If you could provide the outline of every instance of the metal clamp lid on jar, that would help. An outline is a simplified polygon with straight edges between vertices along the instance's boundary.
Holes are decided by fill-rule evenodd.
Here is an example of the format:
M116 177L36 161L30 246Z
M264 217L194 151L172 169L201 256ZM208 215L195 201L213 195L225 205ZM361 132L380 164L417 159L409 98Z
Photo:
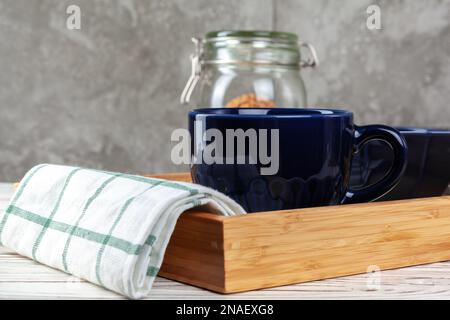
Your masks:
M181 94L180 101L183 104L189 104L191 96L200 78L203 65L208 64L229 64L229 63L246 65L250 64L255 65L272 65L274 62L259 60L248 61L242 60L204 60L203 51L204 44L212 39L207 40L194 37L191 39L194 44L195 49L194 53L190 55L191 65L191 74ZM311 67L314 68L319 65L319 61L316 50L311 44L304 42L298 42L298 48L304 48L308 49L310 56L307 60L301 60L297 63L299 68ZM245 37L233 37L233 40L240 42L240 43L253 41ZM261 39L260 40L271 41L274 39L267 38Z

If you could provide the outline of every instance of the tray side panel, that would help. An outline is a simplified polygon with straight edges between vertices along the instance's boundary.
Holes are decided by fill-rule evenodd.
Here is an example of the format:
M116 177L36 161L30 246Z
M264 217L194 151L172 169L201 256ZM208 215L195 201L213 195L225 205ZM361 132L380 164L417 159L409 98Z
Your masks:
M224 222L225 293L237 292L310 281L362 273L373 270L382 270L442 261L450 260L450 197L434 198L327 207L253 214L245 216L227 218Z
M167 278L219 292L224 292L224 261L223 232L223 217L219 217L210 213L204 213L188 211L179 218L167 248L159 275Z

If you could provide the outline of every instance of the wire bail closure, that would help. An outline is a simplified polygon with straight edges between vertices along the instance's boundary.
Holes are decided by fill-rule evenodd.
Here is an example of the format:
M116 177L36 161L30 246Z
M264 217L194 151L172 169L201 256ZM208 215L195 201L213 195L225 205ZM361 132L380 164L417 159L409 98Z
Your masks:
M195 49L195 53L190 55L191 65L191 74L182 92L180 99L181 104L189 104L192 93L196 86L200 78L201 71L202 67L201 59L203 48L202 44L203 40L199 38L194 37L190 39L194 43Z
M304 68L305 67L309 67L314 68L318 66L319 66L319 59L316 51L314 47L309 43L304 42L300 42L299 44L299 48L305 48L309 50L310 56L307 60L304 60L300 61L300 67Z

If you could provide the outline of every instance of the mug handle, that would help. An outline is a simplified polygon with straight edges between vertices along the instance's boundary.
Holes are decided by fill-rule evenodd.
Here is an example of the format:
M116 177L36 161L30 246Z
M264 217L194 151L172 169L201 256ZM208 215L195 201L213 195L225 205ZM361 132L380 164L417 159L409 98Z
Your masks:
M349 189L341 204L346 204L366 202L370 202L376 200L384 195L395 187L399 181L407 165L407 145L405 140L399 132L393 128L382 125L369 125L367 126L355 126L354 141L354 153L359 152L367 142L374 140L380 140L389 144L394 155L393 165L385 176L375 184L355 190Z

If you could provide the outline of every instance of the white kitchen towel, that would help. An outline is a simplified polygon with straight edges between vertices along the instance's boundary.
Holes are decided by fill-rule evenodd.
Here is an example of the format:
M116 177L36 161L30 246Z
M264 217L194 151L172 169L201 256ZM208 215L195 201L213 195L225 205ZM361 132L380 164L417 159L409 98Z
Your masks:
M214 212L224 215L232 215L245 213L241 206L223 194L205 187L189 183L177 182L132 175L65 166L42 164L32 168L23 178L5 211L0 214L0 244L42 263L80 277L131 298L141 298L148 294L161 265L165 251L179 215L194 206L206 205Z

